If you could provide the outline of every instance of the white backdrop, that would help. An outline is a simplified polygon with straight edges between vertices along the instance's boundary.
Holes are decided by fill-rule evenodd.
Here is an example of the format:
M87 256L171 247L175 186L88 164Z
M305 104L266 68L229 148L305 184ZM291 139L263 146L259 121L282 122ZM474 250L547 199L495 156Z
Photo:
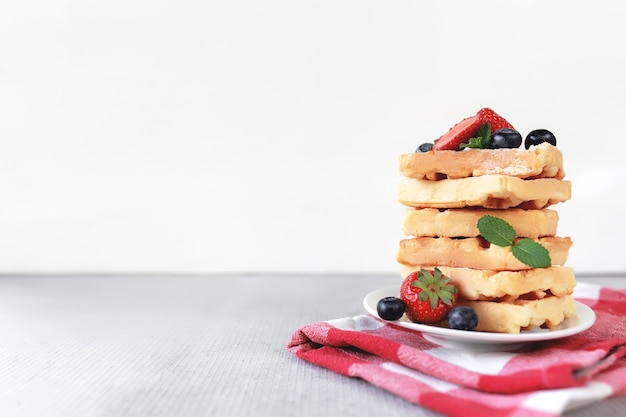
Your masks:
M558 234L571 236L575 242L568 262L580 272L625 271L623 203L626 179L622 124L626 108L626 6L616 1L341 1L242 0L236 1L29 1L0 4L0 272L140 271L223 272L394 272L402 207L395 201L398 155L441 135L455 122L488 105L508 119L524 134L535 128L547 128L556 133L573 189L573 200L555 207L561 214Z

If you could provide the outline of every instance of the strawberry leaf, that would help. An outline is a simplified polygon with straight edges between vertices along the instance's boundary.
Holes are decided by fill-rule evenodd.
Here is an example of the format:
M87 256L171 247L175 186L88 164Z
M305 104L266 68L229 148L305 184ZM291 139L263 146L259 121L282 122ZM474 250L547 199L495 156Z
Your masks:
M454 299L452 292L446 292L444 291L440 293L440 298L443 303L447 305L452 305L452 303Z
M434 269L434 275L433 273L434 278L436 281L440 281L442 277L442 273L440 269L436 267Z
M434 292L430 292L429 294L429 298L430 304L432 310L435 310L438 304L439 298L438 294Z

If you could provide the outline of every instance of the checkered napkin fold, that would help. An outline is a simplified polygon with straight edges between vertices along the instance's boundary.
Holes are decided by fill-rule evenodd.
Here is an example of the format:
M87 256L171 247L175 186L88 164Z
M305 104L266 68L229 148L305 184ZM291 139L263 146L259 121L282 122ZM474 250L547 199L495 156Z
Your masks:
M421 333L399 327L368 315L362 315L306 325L296 331L287 345L288 350L300 358L346 376L361 378L407 400L451 417L466 417L468 409L481 416L517 416L542 417L559 416L565 411L608 398L626 394L626 289L616 290L579 282L574 295L576 299L592 308L596 314L596 322L591 328L581 333L561 339L526 344L516 350L505 352L476 352L442 347L426 340Z

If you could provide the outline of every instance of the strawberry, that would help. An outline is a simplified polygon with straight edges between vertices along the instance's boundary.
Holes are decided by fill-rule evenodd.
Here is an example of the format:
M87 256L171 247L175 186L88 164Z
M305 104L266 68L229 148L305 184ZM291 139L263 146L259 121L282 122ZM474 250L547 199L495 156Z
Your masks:
M489 108L482 108L473 116L464 119L455 125L446 133L434 142L432 150L459 150L461 143L467 143L469 139L475 137L482 125L489 124L491 127L491 132L504 128L514 128L511 124L502 117Z
M505 128L513 128L513 126L505 119L489 108L483 108L476 113L481 124L491 124L491 132L494 132L500 129Z
M446 133L434 142L432 150L458 150L460 145L469 141L469 139L475 136L481 126L481 123L478 116L475 115L464 119L455 125Z
M456 306L458 298L458 289L451 283L449 278L445 277L436 266L433 271L422 268L419 272L414 272L408 275L404 280L400 289L400 298L406 305L406 315L411 321L419 323L431 324L440 322L444 320L451 309Z

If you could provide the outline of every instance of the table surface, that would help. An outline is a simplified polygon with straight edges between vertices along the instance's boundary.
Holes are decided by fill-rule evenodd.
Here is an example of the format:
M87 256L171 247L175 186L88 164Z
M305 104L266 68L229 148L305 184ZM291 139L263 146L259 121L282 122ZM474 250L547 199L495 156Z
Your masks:
M434 416L438 414L408 402L358 379L344 377L296 358L284 348L292 333L301 325L364 313L361 302L364 295L375 289L399 284L398 277L386 275L267 275L0 276L0 416L58 416L71 417L100 416L301 416ZM568 412L567 417L613 417L621 414L626 407L626 397L619 397ZM610 277L583 277L578 280L626 289L625 275Z

